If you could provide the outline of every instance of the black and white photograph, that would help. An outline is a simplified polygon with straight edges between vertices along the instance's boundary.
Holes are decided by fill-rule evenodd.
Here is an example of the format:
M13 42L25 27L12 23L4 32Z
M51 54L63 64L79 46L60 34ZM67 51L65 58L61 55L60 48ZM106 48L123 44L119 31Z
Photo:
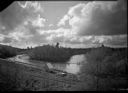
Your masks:
M127 49L127 0L62 0L39 0L29 1L23 0L17 1L5 0L1 0L0 3L0 91L128 91L128 72Z

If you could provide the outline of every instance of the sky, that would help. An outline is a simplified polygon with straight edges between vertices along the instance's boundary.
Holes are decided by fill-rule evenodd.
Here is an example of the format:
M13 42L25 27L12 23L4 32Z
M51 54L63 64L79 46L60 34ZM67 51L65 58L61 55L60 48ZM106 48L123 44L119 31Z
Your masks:
M123 0L120 0L116 1L16 1L14 2L0 13L0 44L10 45L16 47L22 48L26 48L28 46L33 46L31 47L47 44L54 45L58 42L59 42L61 46L66 47L79 48L83 48L99 46L101 44L112 47L127 47L127 1Z

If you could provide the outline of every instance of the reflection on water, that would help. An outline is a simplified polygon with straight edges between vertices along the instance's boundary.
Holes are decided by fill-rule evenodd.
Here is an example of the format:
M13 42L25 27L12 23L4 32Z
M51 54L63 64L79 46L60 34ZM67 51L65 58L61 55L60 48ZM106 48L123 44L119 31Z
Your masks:
M82 55L76 55L72 56L68 62L61 64L63 63L58 64L60 63L51 63L53 68L65 71L69 73L76 74L80 72L80 68L81 68L83 62L87 62L84 54L80 54Z
M78 74L77 73L79 72L80 68L80 66L76 64L69 64L71 65L67 65L65 69L68 73Z
M56 69L65 71L69 73L76 74L79 72L80 72L80 68L81 68L83 62L86 62L86 59L84 54L80 55L76 55L72 56L68 62L64 63L51 63L52 67Z
M83 54L81 55L76 55L72 56L68 62L66 63L70 63L66 65L65 71L69 72L70 73L77 74L80 70L80 68L82 64L82 62L86 62L85 56Z

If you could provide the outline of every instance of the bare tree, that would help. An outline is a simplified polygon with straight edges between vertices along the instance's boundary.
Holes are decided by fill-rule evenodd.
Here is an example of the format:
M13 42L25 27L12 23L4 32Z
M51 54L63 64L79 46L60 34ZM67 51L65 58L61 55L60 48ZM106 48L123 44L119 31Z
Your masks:
M57 49L59 47L59 43L57 41L56 45Z

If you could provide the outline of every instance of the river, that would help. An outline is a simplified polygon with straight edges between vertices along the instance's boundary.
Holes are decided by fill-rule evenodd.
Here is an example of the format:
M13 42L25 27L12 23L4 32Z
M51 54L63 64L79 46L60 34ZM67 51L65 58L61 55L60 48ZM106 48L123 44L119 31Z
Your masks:
M87 62L86 59L85 55L83 54L79 55L75 55L70 58L69 61L68 61L65 63L61 64L57 63L54 63L46 62L49 63L50 67L48 68L52 68L65 71L69 73L76 74L78 74L80 72L80 68L81 68L83 62ZM16 57L10 58L10 60L17 61L25 63L29 63L34 64L43 65L44 63L40 61L40 63L38 60L38 63L34 61L30 61L28 56L26 55L17 55Z
M67 62L62 64L61 62L61 64L57 63L53 63L52 66L54 68L68 72L68 73L77 74L79 73L83 62L87 62L86 59L85 55L83 54L79 55L75 55L70 58L68 62L67 60Z

